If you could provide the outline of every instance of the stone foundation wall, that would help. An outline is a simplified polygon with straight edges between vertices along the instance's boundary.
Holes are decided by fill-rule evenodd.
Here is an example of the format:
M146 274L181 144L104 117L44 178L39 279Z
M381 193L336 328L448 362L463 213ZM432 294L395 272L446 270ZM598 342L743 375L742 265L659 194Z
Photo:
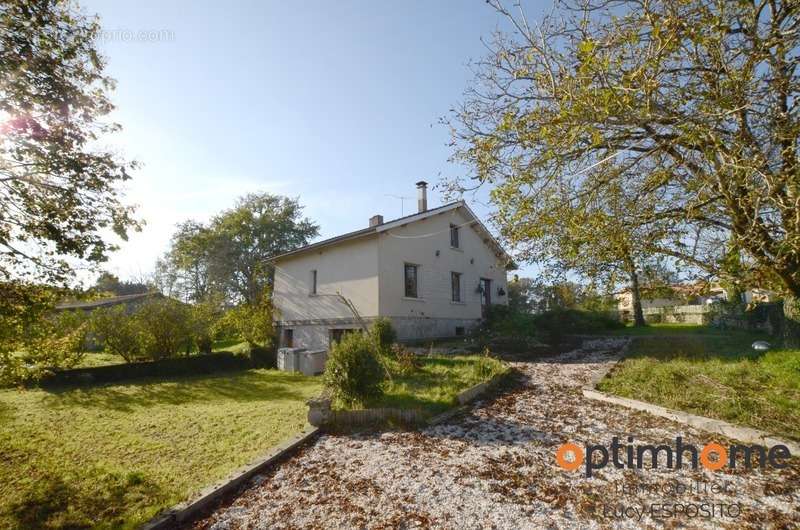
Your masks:
M465 335L480 323L479 319L426 318L422 317L390 317L393 326L397 333L399 341L413 341L417 340L450 338L456 336L456 327L464 328ZM361 329L361 324L354 319L332 319L328 321L292 321L276 323L276 332L280 342L279 347L287 347L283 342L283 330L288 329L293 329L293 346L312 350L321 349L328 350L330 346L330 329ZM367 317L362 320L369 327L376 317Z

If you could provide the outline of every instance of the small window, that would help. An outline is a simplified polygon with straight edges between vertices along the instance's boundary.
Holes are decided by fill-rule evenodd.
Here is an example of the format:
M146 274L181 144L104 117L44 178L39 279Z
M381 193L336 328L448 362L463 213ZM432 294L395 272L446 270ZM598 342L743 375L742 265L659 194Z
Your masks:
M461 283L460 279L461 277L461 273L451 272L451 286L452 298L451 298L453 302L461 302Z
M405 292L405 297L412 298L418 298L418 265L405 264L404 270Z
M465 334L465 328L460 326L455 328L455 335L458 336L464 336Z
M310 280L310 294L317 294L317 270L313 270L311 271Z
M459 227L451 224L450 227L450 243L451 247L456 248L460 248L459 235Z
M349 328L343 329L329 329L329 336L330 344L332 345L339 342L343 339L345 335L356 332L358 332L361 330Z

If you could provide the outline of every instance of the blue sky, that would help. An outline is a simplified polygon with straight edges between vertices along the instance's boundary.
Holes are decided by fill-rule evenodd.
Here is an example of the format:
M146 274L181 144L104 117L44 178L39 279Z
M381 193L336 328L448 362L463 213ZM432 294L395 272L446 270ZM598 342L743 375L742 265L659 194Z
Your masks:
M467 63L486 54L481 39L503 24L501 18L483 0L435 2L180 2L83 0L84 11L100 15L104 33L99 46L108 59L108 72L119 81L113 99L118 108L113 117L125 130L108 141L125 156L144 164L128 187L129 200L139 205L146 227L113 256L107 268L125 278L139 277L151 271L156 258L165 251L176 223L189 218L203 220L232 205L237 197L249 192L264 191L299 197L307 215L320 224L323 238L366 226L369 217L380 212L388 219L400 216L400 201L386 194L415 197L415 181L426 180L431 183L466 172L464 168L450 163L449 132L439 121L460 99L472 76ZM528 17L535 20L553 4L549 1L525 6ZM441 203L437 191L428 196L430 207ZM488 211L481 203L470 202L479 215ZM406 214L415 206L415 200L406 201Z

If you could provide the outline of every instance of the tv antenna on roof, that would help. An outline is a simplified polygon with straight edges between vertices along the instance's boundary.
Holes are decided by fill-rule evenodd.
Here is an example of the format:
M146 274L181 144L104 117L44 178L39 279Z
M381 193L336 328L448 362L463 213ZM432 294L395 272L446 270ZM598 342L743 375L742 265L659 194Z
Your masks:
M387 196L398 199L401 201L401 217L405 216L404 215L404 201L413 199L413 197L400 196L391 194L386 194L386 197Z

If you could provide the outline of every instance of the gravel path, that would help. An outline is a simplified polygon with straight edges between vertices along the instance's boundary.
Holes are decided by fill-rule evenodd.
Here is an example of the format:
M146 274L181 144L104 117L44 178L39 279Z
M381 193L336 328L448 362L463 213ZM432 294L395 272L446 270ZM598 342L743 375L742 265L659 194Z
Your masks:
M569 473L555 465L555 450L564 442L609 445L615 435L625 444L627 436L634 436L634 444L673 444L676 435L699 448L713 440L727 446L730 441L642 413L585 399L579 390L597 370L615 361L622 343L618 339L586 342L582 349L530 363L513 363L521 375L511 390L488 402L477 402L469 412L419 432L393 432L352 435L326 435L265 476L258 477L246 492L193 527L199 529L282 528L644 528L800 528L800 462L794 458L790 467L780 470L670 470L664 468L665 455L661 455L659 468L633 469L617 469L610 465L586 478L583 467ZM680 510L675 504L694 515L668 514ZM692 488L676 495L675 488Z

